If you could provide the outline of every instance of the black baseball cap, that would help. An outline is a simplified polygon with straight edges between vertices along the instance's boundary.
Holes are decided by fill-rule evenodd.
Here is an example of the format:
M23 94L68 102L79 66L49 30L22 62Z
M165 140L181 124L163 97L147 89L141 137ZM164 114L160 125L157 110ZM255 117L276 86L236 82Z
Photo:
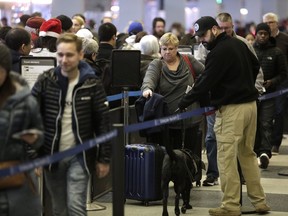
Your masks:
M204 16L202 17L196 21L194 25L195 35L200 37L204 35L206 32L206 31L210 29L214 26L219 26L215 19L213 17L209 16Z

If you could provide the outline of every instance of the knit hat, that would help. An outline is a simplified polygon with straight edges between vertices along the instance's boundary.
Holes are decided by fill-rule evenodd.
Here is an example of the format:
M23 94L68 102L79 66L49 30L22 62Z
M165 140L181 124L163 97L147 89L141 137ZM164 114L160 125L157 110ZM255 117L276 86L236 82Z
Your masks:
M72 18L67 17L69 16L63 15L58 15L60 16L55 17L60 20L62 25L62 29L65 31L67 31L72 27L73 23L71 19Z
M93 33L92 35L91 31L85 28L78 30L76 34L78 37L86 38L91 39L93 38Z
M4 68L9 74L10 71L12 66L12 62L10 52L8 48L5 44L1 43L0 44L0 66Z
M129 25L128 32L129 35L135 35L140 32L143 31L143 27L141 23L139 22L135 22L137 21L133 22Z
M256 35L258 31L263 30L269 33L270 36L271 34L271 30L269 26L267 26L269 25L265 23L261 23L257 25L256 28Z
M62 31L62 25L60 20L55 18L52 18L42 23L41 28L40 26L40 31L39 36L44 36L42 37L49 36L57 38L59 37Z
M43 22L46 22L44 21L46 20L41 17L35 16L37 17L32 17L28 19L26 23L25 30L26 30L31 33L31 38L33 41L37 39L38 37L39 32L38 31Z
M212 17L208 16L204 16L202 17L196 21L194 25L195 35L200 37L204 35L205 34L207 30L212 29L213 26L219 26L215 19Z

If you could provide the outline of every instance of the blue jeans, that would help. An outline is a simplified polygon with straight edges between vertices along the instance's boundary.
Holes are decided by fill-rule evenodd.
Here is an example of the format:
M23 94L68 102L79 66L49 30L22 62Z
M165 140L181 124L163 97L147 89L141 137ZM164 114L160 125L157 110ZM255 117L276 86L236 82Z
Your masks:
M218 178L219 176L219 174L217 162L217 143L215 134L214 129L215 118L215 114L211 114L211 115L206 116L207 126L207 131L205 139L206 151L207 155L208 165L207 171L206 173L207 177L211 177Z
M87 214L86 210L87 188L88 184L89 176L87 172L83 167L76 156L72 158L66 158L59 162L58 168L54 171L50 172L46 170L44 172L45 179L45 183L50 195L52 200L53 214L55 216L86 216Z

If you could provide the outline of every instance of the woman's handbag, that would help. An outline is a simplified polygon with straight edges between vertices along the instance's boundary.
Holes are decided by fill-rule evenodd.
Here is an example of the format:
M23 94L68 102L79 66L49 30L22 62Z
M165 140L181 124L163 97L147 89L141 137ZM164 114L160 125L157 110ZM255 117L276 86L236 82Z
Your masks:
M19 187L23 185L26 179L26 177L25 173L19 173L17 174L9 176L1 177L0 178L0 189L5 189ZM0 169L3 169L11 167L19 164L21 162L19 161L4 161L0 162Z

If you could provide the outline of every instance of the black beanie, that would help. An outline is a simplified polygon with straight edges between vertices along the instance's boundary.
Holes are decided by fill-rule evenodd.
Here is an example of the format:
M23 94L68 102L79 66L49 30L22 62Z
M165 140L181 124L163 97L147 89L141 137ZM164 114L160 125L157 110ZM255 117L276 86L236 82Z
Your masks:
M72 26L73 24L72 19L65 15L58 15L60 16L55 17L60 20L62 24L62 29L65 31L69 30Z
M4 68L7 72L8 73L10 72L12 65L11 55L9 50L6 45L0 42L0 66Z
M270 36L271 34L271 30L269 26L267 26L269 25L265 23L261 23L257 25L256 30L256 35L258 31L263 30L269 33Z

